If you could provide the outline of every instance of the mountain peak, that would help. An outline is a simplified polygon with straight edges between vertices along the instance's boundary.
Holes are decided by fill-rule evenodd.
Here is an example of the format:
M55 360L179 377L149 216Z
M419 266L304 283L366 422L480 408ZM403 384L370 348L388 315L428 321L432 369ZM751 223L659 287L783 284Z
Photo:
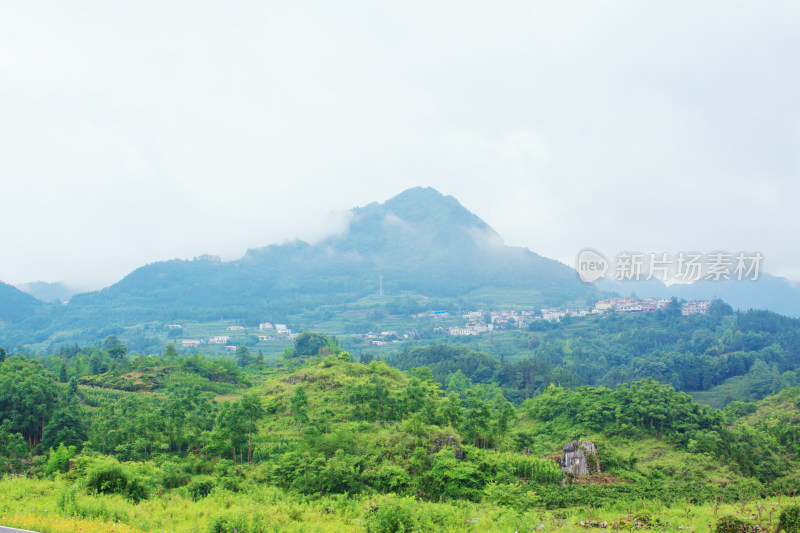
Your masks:
M373 203L361 208L357 208L352 211L357 218L368 218L376 215L396 217L404 221L416 223L431 224L430 229L453 229L457 227L476 227L482 230L494 231L482 219L465 208L454 196L444 195L432 187L414 187L404 191L380 204Z

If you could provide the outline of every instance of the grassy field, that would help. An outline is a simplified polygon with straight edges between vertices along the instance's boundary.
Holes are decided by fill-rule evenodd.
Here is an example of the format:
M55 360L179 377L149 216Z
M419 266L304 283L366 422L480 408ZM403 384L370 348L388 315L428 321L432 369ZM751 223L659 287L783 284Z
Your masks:
M181 490L163 492L156 497L137 503L130 502L119 496L89 495L65 478L52 481L18 478L0 479L0 525L33 529L45 533L78 532L204 532L247 533L273 531L321 532L422 531L474 532L581 531L589 529L612 531L650 530L711 532L720 518L730 516L761 525L765 530L775 530L781 509L797 503L797 498L746 500L733 504L694 505L690 502L669 506L650 501L629 502L604 508L574 508L565 510L517 509L482 503L456 502L445 503L425 502L388 495L349 497L299 497L255 482L244 491L235 493L217 489L205 498L194 500ZM402 523L407 529L391 528Z

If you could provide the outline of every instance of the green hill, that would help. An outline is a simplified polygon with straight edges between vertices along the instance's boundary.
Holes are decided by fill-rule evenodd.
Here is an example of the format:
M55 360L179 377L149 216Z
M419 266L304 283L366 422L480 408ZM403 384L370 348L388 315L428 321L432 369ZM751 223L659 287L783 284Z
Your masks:
M460 297L472 291L514 290L528 293L529 305L562 305L575 301L585 301L599 294L594 288L581 283L571 268L522 248L506 246L496 232L455 200L430 188L415 188L404 192L382 204L375 203L353 210L348 230L313 245L300 241L249 250L240 260L224 262L212 256L154 263L138 268L114 285L99 291L74 295L67 306L55 305L44 307L46 321L34 328L12 323L10 328L28 343L66 331L100 332L93 338L101 338L106 328L156 321L237 319L257 325L266 316L284 316L325 305L346 303L379 292L381 282L385 294L415 293L429 297ZM11 337L0 332L0 343ZM16 303L8 301L8 309L16 309ZM14 316L25 313L20 307Z
M244 360L242 370L201 358L176 355L127 358L110 341L89 350L95 355L114 355L113 367L86 386L60 384L39 362L15 356L0 365L0 470L17 474L0 480L0 515L6 524L47 526L53 532L71 521L94 520L93 530L81 521L73 529L105 531L126 526L142 531L422 531L534 531L541 522L548 530L571 531L583 520L604 528L615 522L618 528L707 529L728 513L766 528L774 516L763 509L766 495L791 495L800 488L797 427L800 389L789 389L756 403L733 402L725 411L699 405L687 395L647 378L618 388L584 387L573 390L551 386L516 408L495 384L475 385L456 371L442 387L426 367L403 372L380 361L356 364L329 339L314 357L291 357L274 366ZM598 451L591 464L600 471L584 476L565 475L560 467L561 449L569 441L594 441ZM118 392L115 376L152 376L137 392Z

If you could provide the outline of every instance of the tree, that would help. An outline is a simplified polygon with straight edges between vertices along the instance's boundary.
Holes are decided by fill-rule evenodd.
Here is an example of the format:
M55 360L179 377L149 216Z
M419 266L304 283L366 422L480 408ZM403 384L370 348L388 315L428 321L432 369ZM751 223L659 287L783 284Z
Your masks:
M680 303L676 297L672 297L667 305L664 309L665 313L670 316L681 316L682 307Z
M68 376L66 360L63 360L60 366L59 377L59 381L62 383L66 383L68 380Z
M20 433L14 432L11 420L5 419L0 424L0 471L11 467L10 462L16 462L31 451L29 447Z
M512 404L505 399L501 394L497 394L492 402L491 409L498 438L499 443L502 443L502 438L507 432L509 424L514 418L516 416L516 412Z
M77 378L73 376L69 381L68 390L68 398L71 400L76 399L78 394L78 385Z
M164 356L168 358L175 358L179 357L179 354L174 344L170 343L166 345L165 349Z
M471 380L464 375L462 371L459 369L451 375L447 387L448 391L455 392L460 395L464 395L467 390L472 384Z
M266 414L266 410L264 408L260 398L253 394L247 394L241 400L242 408L248 421L248 462L252 464L252 435L258 421L262 419Z
M292 413L293 418L301 425L308 422L309 418L307 412L308 401L305 389L301 384L296 389L294 394L291 399Z
M50 420L44 429L42 438L38 447L41 452L63 445L80 449L88 438L85 424L81 415L77 410L69 410L65 409L56 412Z
M121 344L120 341L116 335L111 334L106 337L103 341L101 345L101 349L108 351L118 345Z
M2 347L0 347L0 363L2 363L5 361L6 357L6 350Z
M109 356L111 357L114 362L118 362L125 358L127 352L127 348L124 344L118 343L108 349Z
M247 346L241 345L237 347L235 354L238 363L240 367L245 367L251 364L252 360L249 350Z
M295 339L294 348L294 356L311 356L318 355L323 348L327 348L332 353L337 353L340 348L334 339L329 339L326 335L307 331L302 333Z
M57 403L58 393L55 376L50 372L44 369L38 361L29 360L22 356L15 356L7 360L0 368L0 420L10 419L14 432L21 433L33 450L41 438L44 429Z
M240 450L238 454L240 462L243 461L242 456L242 449L245 443L247 421L247 417L241 402L228 402L222 404L216 421L215 434L224 442L226 446L230 446L234 463L236 462L237 456L237 449Z
M95 353L90 356L89 361L89 366L90 370L93 375L97 375L103 373L105 370L105 365L102 360L99 354Z

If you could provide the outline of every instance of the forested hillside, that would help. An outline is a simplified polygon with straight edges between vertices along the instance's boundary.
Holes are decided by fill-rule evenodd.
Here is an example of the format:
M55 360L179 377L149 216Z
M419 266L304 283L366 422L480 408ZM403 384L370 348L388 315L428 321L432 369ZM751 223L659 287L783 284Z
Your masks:
M494 383L502 387L507 396L517 401L541 392L551 383L567 387L594 385L612 387L646 378L652 378L680 390L698 394L705 401L721 407L730 401L760 399L785 387L800 385L800 321L765 311L737 313L721 301L714 301L708 315L681 316L679 312L667 310L651 313L628 314L616 313L552 323L541 321L530 326L536 334L520 351L524 356L505 361L466 346L454 345L417 346L406 349L389 358L390 363L404 370L423 365L429 367L438 381L445 383L448 376L458 371L475 383Z
M99 291L74 295L67 306L57 304L44 307L38 322L9 322L0 328L0 341L6 345L36 342L61 332L75 330L94 332L113 326L118 327L152 321L215 320L224 317L257 323L267 314L279 317L328 304L350 302L382 290L395 295L407 290L428 297L457 297L481 288L525 290L532 305L561 305L575 301L585 301L599 294L594 287L581 283L570 267L522 248L507 246L494 230L452 198L429 188L413 188L383 203L353 209L346 233L332 236L314 245L299 241L249 250L241 259L224 262L213 256L158 262L140 267L115 284ZM0 314L5 308L17 318L27 312L9 300L0 300Z
M115 520L142 531L253 531L314 529L324 531L478 531L569 527L593 513L610 522L679 520L695 527L714 522L720 509L733 513L758 497L799 492L798 460L800 389L794 387L756 403L734 402L724 411L701 405L669 386L647 378L613 388L594 386L567 388L552 383L519 405L509 401L498 384L472 382L456 358L458 370L417 366L404 372L381 361L360 364L325 335L307 334L274 366L242 351L235 363L179 354L171 347L161 356L130 356L115 337L89 348L68 347L44 361L14 355L0 363L0 470L26 476L0 480L0 511L9 523L28 525L24 513L69 517L105 531L103 523ZM595 441L599 473L583 478L564 474L559 462L565 442ZM769 329L769 318L748 317L741 323ZM681 516L687 503L700 515ZM768 516L757 517L765 527Z

